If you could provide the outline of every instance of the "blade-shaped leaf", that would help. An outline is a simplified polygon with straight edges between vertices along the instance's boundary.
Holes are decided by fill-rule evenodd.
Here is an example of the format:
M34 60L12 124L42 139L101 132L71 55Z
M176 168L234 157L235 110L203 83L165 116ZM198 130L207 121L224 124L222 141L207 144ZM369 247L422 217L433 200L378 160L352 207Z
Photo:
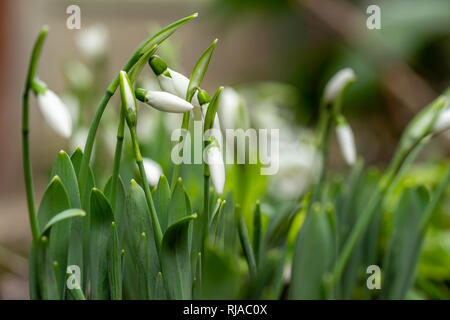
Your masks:
M161 223L161 225L163 232L167 229L167 227L182 218L192 213L189 211L191 210L185 190L181 179L182 178L178 179L171 197L169 204L168 212L167 217L167 221L168 222L164 221L165 224Z
M188 244L188 233L190 222L198 216L195 214L193 215L184 217L169 226L164 235L161 250L161 256L162 268L166 285L167 292L169 299L191 299L192 295L192 277L190 256Z
M214 119L216 115L220 96L223 90L223 87L219 87L213 97L210 103L206 112L204 123L204 129L205 131L211 128L214 122Z
M235 210L235 220L237 224L237 227L241 245L246 259L248 264L250 277L255 278L257 273L256 267L256 263L252 246L249 239L247 230L241 210L239 205L236 205Z
M163 230L166 228L168 219L168 212L169 204L171 197L171 191L168 182L167 178L165 176L161 176L159 180L157 188L154 195L155 207L156 211L158 214L159 221L161 222L161 226L165 226Z
M174 33L180 27L184 24L197 17L199 13L194 13L194 14L176 21L169 25L165 27L155 34L143 45L141 50L140 53L143 54L156 45L160 44Z
M52 226L64 220L76 217L82 217L86 215L84 211L80 209L68 209L52 217L48 223L46 225L43 230L41 234L41 236L45 235L50 229Z
M311 213L310 219L306 219L299 232L295 244L292 268L292 277L289 295L289 299L320 299L325 297L323 282L325 273L329 270L331 257L333 248L331 231L327 217L320 205L315 204Z
M111 246L111 225L113 221L113 216L111 207L107 199L100 189L93 188L91 192L90 201L90 233L89 250L90 254L89 263L89 272L91 289L90 294L91 299L110 299L108 276L108 265L109 257L108 253Z
M383 277L382 290L382 298L387 299L404 299L407 292L413 283L423 235L420 223L423 214L429 201L429 195L427 190L423 187L407 189L403 194L397 208L394 219L393 231L386 254Z
M200 87L201 81L202 81L207 69L213 52L216 44L217 43L217 39L212 42L212 43L203 53L198 60L195 66L191 75L186 96L186 100L191 102L197 88Z

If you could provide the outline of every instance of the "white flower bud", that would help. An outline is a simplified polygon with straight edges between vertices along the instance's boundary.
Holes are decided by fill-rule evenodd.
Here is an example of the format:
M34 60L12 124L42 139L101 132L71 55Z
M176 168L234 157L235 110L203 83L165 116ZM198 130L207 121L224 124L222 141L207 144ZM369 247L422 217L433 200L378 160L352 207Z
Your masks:
M355 75L354 71L350 68L345 68L336 73L328 82L324 90L324 103L327 104L332 103L338 96L345 87L348 84L355 80Z
M169 68L167 69L171 76L174 90L176 95L181 98L185 100L186 96L189 84L189 79L185 76L184 75L173 70ZM196 106L200 106L197 96L197 92L196 91L192 99L192 104Z
M152 186L156 186L158 183L160 178L163 173L161 166L155 161L151 159L147 158L143 158L143 164L148 183Z
M220 148L217 144L213 142L212 144L208 146L206 151L205 158L205 162L209 165L210 176L215 190L218 195L221 195L223 192L225 181L225 170L223 158L221 153Z
M159 83L162 90L164 91L178 96L178 94L175 90L173 85L173 81L172 78L169 77L163 73L158 76L157 77L158 83Z
M37 97L40 109L46 121L51 128L60 135L65 138L69 138L72 133L72 121L69 110L66 106L61 100L52 90L46 89L45 91L38 93Z
M230 87L225 87L222 92L219 101L218 111L220 115L221 124L224 130L229 129L235 129L240 128L247 129L249 126L249 117L247 109L238 93L234 89Z
M157 91L147 91L145 97L146 103L158 110L168 112L178 113L182 113L193 110L193 106L185 100L177 96L167 92Z
M356 149L355 145L353 132L348 123L344 122L340 123L336 126L336 132L339 145L343 156L348 165L353 165L356 161Z

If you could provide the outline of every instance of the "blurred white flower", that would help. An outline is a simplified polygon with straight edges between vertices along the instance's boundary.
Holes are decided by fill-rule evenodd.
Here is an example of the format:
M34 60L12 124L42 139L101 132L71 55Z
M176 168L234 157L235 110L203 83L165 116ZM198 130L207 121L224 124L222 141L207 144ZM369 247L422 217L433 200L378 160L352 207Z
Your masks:
M444 131L448 129L450 129L450 106L448 106L442 110L437 118L433 128L433 132L437 132Z
M94 81L94 77L90 69L86 65L81 62L77 60L72 60L65 64L64 67L65 75L68 81L72 87L78 90L85 90L92 86Z
M346 86L348 84L355 80L355 75L354 71L350 68L346 68L337 72L328 82L324 90L324 103L327 104L332 103Z
M63 102L67 107L70 113L72 119L72 123L76 124L79 120L80 116L80 106L79 101L77 97L69 93L66 93L60 96Z
M215 190L218 195L221 195L223 192L225 181L225 170L223 158L220 149L219 145L214 142L207 147L205 161L208 164L210 172L210 176Z
M234 129L241 128L245 129L249 127L249 119L248 112L244 104L243 100L235 90L230 87L225 87L223 90L219 99L218 112L220 119L221 125L224 130L229 129Z
M65 138L69 138L72 133L72 121L69 110L66 106L61 100L54 92L47 88L45 91L38 93L37 97L40 108L45 120L52 129L61 136Z
M321 155L319 151L312 142L291 140L291 136L283 135L284 139L280 141L279 150L279 157L274 157L273 161L278 161L278 173L271 177L272 181L272 189L276 191L273 194L280 198L289 199L294 199L304 192L310 185L316 182L320 171ZM302 135L306 141L309 135L308 133L297 133L296 136Z
M339 145L343 156L347 164L351 166L355 164L356 158L356 150L353 131L346 121L342 123L338 123L336 127L336 132Z
M102 56L106 53L106 49L109 36L108 35L108 31L105 25L101 24L97 24L84 28L77 33L75 40L77 45L82 53L91 58L98 58Z
M148 183L152 186L156 186L158 183L160 178L163 173L161 166L155 161L149 158L143 158L143 163Z

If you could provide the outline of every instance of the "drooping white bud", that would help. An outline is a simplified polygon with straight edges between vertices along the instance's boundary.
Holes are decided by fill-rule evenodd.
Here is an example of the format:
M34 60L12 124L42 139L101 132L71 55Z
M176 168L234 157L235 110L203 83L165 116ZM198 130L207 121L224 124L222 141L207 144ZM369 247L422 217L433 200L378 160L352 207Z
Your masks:
M347 122L342 122L337 124L336 128L336 132L339 145L343 156L348 165L353 166L356 161L356 150L353 131Z
M163 173L161 166L155 161L149 158L143 158L143 164L147 179L148 183L152 186L156 186L158 183L160 178Z
M355 75L354 71L350 68L346 68L337 72L328 82L324 90L324 103L327 104L332 103L338 96L341 92L347 85L355 80Z
M225 181L225 170L224 163L221 151L219 145L213 141L207 148L205 156L205 162L209 165L210 176L215 190L218 195L221 195L223 192Z
M193 110L193 106L185 100L177 96L167 92L157 91L147 91L145 95L145 102L156 109L167 112L182 113Z
M189 84L189 79L185 76L184 75L169 68L167 69L171 76L174 90L176 95L181 98L185 100L186 96ZM196 91L192 99L192 104L196 106L200 106L197 95L197 91Z
M97 58L103 56L106 51L106 47L108 40L108 30L104 25L100 24L96 24L91 26L87 28L83 28L77 35L75 40L80 50L84 54L89 57L93 58Z
M238 93L234 89L230 87L225 87L222 92L219 101L218 112L220 116L220 121L222 126L224 130L229 129L234 129L241 128L246 129L249 125L249 118L248 111L242 99Z
M55 93L49 89L39 92L37 96L40 109L46 121L51 128L61 136L65 138L69 138L72 133L72 121L69 110L59 97Z
M159 83L162 90L164 91L178 96L178 94L174 88L172 78L171 78L163 73L158 76L157 77L158 83Z

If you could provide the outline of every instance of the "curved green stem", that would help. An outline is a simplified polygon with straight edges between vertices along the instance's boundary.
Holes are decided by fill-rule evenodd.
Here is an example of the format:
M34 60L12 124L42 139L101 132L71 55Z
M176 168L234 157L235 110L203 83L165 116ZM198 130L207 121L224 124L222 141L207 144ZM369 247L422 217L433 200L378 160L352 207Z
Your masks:
M89 187L86 183L88 177L89 165L92 153L95 137L104 111L110 99L117 89L119 85L119 73L110 84L103 96L98 106L90 127L84 150L84 155L81 163L79 175L79 182L82 207L84 210L88 206L89 194ZM194 14L176 21L151 37L138 47L138 48L131 57L125 64L121 70L128 72L139 60L142 56L146 54L149 50L153 50L155 45L159 44L166 39L177 30L180 26L198 16Z
M117 187L117 183L119 174L120 164L122 152L124 137L125 117L122 106L120 113L120 117L118 129L117 134L117 139L115 152L114 159L113 172L111 180L111 202L113 214L115 211Z
M39 229L36 212L34 191L32 173L31 160L29 146L29 92L36 73L37 66L44 41L48 33L48 29L45 25L41 30L33 48L27 75L23 94L22 115L22 142L23 162L23 166L25 183L28 209L30 223L31 227L33 242L36 248L39 242Z

